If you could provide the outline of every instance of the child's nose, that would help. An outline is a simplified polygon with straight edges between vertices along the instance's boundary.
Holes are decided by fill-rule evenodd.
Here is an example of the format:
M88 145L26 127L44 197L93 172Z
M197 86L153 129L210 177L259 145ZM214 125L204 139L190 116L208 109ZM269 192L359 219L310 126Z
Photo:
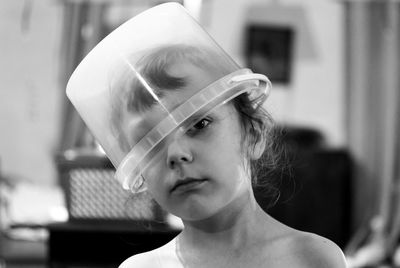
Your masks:
M186 141L185 141L183 137L179 137L181 138L174 138L168 146L167 155L167 164L169 168L173 169L180 165L190 163L193 161L193 156Z

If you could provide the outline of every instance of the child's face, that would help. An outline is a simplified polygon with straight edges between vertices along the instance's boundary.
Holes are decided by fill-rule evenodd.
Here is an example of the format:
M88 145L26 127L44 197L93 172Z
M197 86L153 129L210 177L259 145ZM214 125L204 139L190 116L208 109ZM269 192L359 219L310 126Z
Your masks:
M157 202L168 211L186 220L199 220L207 218L217 213L248 192L251 186L248 170L245 166L246 160L242 144L242 131L237 112L230 103L221 106L203 118L198 118L194 126L184 132L178 130L169 137L164 149L149 165L143 174L147 188ZM182 96L187 94L192 95L193 87L191 83L196 85L203 83L208 84L212 78L205 72L193 66L186 66L185 68L172 70L189 75L192 82L181 90L168 92L165 98L171 102L178 103L188 98ZM155 107L145 114L150 118L154 117L158 108Z
M245 168L245 159L241 144L241 129L237 114L232 105L227 104L218 108L204 118L200 119L194 126L184 133L176 132L170 140L164 151L154 160L143 174L147 188L158 203L170 212L186 220L200 220L212 216L247 192L251 186L249 175Z

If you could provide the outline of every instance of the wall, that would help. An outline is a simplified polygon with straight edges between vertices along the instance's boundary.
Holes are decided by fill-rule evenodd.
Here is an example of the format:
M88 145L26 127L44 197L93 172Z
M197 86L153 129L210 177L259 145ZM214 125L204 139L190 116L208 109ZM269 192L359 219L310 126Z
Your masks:
M0 79L1 83L0 96L0 159L1 163L0 171L5 176L15 179L31 180L41 183L50 184L54 182L56 174L53 165L52 156L56 149L58 142L61 105L60 100L63 89L59 82L60 48L62 10L62 3L58 1L42 0L32 1L0 1L0 49L1 57L0 66Z
M251 22L293 26L297 32L292 73L292 82L288 85L274 84L274 89L270 98L266 104L266 108L271 112L277 121L290 124L310 126L320 129L326 137L329 145L336 147L346 146L345 120L344 51L344 7L339 1L323 0L310 0L306 1L294 0L267 1L255 0L225 0L211 1L203 0L205 4L205 13L201 19L211 34L232 57L242 65L246 61L243 57L244 31L245 25Z

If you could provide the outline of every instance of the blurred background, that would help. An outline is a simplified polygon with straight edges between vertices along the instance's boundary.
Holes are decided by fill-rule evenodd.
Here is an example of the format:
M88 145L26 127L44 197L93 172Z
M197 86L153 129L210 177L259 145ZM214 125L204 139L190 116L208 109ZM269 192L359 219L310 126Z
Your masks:
M325 236L337 243L345 253L350 267L400 267L399 237L400 233L400 146L399 141L400 127L398 115L400 106L399 80L400 70L400 1L394 0L178 0L192 14L235 61L269 77L273 84L273 91L265 106L277 123L280 141L286 149L289 166L275 174L282 194L272 207L263 189L256 189L257 200L275 218L293 227ZM69 76L83 57L108 33L133 16L155 5L172 1L150 0L3 0L0 4L0 267L115 267L130 255L153 248L166 242L180 231L180 222L164 212L146 195L132 197L122 191L113 179L113 167L102 153L67 99L65 89Z

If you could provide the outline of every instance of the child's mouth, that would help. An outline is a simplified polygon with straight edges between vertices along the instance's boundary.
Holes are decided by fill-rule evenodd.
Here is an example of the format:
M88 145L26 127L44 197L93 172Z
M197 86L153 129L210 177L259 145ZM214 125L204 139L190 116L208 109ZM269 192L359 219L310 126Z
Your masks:
M186 178L184 179L179 181L171 188L170 192L176 194L184 193L185 192L200 189L198 188L202 187L207 180L205 179Z

